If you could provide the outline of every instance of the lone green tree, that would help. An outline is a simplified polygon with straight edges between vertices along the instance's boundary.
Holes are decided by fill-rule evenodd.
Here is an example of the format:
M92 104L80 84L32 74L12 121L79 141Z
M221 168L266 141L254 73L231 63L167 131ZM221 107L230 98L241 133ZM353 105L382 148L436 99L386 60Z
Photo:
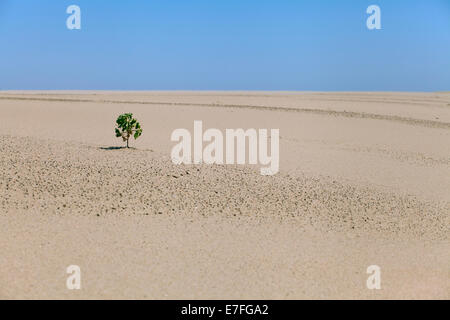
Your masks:
M126 113L119 116L116 121L117 127L115 130L116 137L122 137L123 141L126 141L127 145L127 148L129 148L129 140L131 136L134 136L134 140L141 136L142 132L142 129L138 121L134 118L132 113Z

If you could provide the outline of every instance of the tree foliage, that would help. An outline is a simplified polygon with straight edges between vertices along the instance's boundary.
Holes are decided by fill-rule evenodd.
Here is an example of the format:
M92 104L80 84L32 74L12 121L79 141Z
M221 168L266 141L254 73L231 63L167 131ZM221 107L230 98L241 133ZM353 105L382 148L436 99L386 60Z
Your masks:
M119 116L116 121L117 126L115 130L116 137L122 137L123 141L127 143L127 149L129 146L129 140L131 136L134 136L134 139L136 139L142 135L142 128L137 120L134 118L132 113L126 113Z

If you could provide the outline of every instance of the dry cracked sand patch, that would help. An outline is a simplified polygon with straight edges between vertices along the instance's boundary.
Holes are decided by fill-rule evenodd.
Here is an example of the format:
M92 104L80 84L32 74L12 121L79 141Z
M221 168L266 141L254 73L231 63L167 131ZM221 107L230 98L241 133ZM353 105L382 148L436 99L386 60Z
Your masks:
M38 93L9 93L0 94L0 298L136 298L140 299L219 298L267 299L326 298L450 298L450 244L449 240L450 198L450 129L450 94L350 93L157 93ZM219 128L281 128L281 172L269 178L259 175L259 166L174 166L169 159L171 130L187 126L197 119L206 120L207 126ZM115 116L122 111L133 111L144 124L144 136L129 150L117 148L111 128ZM82 272L82 290L67 291L65 268L72 264L80 265ZM382 290L368 290L366 268L374 263L382 269Z
M448 232L450 204L420 200L413 196L395 194L373 188L347 184L325 177L311 177L283 174L267 178L251 167L221 165L203 166L174 165L170 161L150 150L142 150L105 148L73 143L1 136L0 143L2 149L0 189L3 195L0 208L4 215L37 212L46 215L146 215L153 214L187 216L216 216L220 218L245 217L259 221L269 219L295 221L298 227L313 227L317 229L359 234L374 232L389 237L412 236L428 239L444 239Z

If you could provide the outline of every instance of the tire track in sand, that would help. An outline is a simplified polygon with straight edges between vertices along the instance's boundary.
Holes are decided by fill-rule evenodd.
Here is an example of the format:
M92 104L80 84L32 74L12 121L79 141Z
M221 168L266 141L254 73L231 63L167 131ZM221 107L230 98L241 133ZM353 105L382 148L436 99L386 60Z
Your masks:
M40 101L57 102L101 103L122 104L166 105L171 106L211 107L213 107L240 109L248 109L268 111L289 112L307 113L320 115L353 118L390 121L397 122L409 125L443 129L450 129L450 123L438 121L412 118L393 115L389 115L361 112L329 110L323 109L303 108L287 107L283 106L277 107L270 106L252 105L218 104L196 103L166 102L144 101L103 100L94 99L52 98L22 97L17 97L13 96L9 97L1 96L0 100Z

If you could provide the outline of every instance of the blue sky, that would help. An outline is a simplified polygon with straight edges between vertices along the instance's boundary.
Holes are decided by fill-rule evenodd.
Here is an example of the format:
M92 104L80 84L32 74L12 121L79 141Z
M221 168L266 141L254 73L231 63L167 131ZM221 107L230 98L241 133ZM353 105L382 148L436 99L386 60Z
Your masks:
M450 91L450 0L342 0L338 1L314 0L146 0L111 1L91 0L0 0L0 89L83 89L112 90L308 90L331 91ZM68 30L66 26L66 8L73 4L80 6L82 15L82 30ZM366 9L371 3L381 7L381 30L368 30L366 26Z

